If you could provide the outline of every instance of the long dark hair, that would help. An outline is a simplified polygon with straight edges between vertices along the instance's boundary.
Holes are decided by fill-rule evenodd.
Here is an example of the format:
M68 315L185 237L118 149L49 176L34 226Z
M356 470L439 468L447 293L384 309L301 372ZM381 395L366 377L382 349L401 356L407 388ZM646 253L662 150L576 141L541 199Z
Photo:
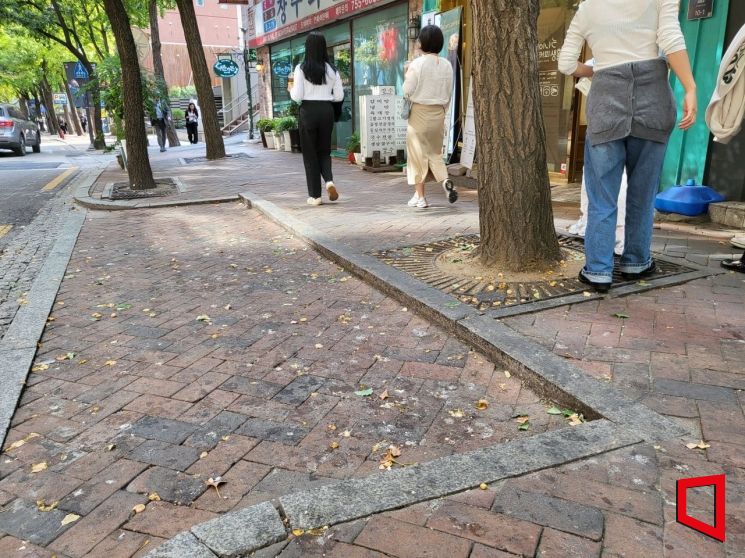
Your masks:
M311 32L306 39L304 60L301 67L306 79L315 85L326 84L326 65L327 64L335 71L334 66L330 63L325 36L318 32Z

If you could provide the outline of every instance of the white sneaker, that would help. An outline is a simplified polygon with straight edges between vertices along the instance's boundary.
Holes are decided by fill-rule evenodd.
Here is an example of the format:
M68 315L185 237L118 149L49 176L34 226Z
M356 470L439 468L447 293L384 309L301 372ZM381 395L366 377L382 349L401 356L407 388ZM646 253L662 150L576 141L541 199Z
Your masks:
M733 237L730 241L731 245L737 248L745 249L745 235L740 235Z
M419 201L420 199L417 193L415 193L412 198L408 201L407 205L411 207L415 207Z
M419 209L422 209L430 207L429 206L427 202L426 198L422 197L423 198L419 198L417 202L415 207Z
M307 201L307 204L313 206L318 206L322 205L322 200L319 196L319 198L315 198L309 197Z
M339 195L335 187L334 181L330 181L325 184L329 198L329 201L333 202L337 200L339 197Z

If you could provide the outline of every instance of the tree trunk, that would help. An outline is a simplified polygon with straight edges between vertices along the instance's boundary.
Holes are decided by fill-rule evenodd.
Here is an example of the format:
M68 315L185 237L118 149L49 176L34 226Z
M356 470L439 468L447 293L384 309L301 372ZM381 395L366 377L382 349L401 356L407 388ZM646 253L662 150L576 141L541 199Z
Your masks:
M101 107L100 90L92 63L88 59L80 61L86 69L89 75L89 83L91 83L90 92L92 113L93 119L89 119L89 124L93 131L93 149L102 150L106 148L105 138L103 130Z
M76 105L75 104L75 100L69 87L69 84L65 76L63 76L63 81L66 93L68 99L68 103L71 107L72 117L71 117L73 126L78 137L83 135L82 127Z
M479 62L474 68L474 97L477 131L479 171L479 211L481 240L479 253L482 263L509 271L541 271L552 266L562 258L554 227L547 167L544 129L538 79L537 26L540 0L472 0L474 28L474 56Z
M168 87L165 77L161 51L161 43L159 35L158 10L157 0L150 0L149 5L149 14L151 34L151 39L154 74L161 83L167 95ZM167 125L167 136L169 147L181 146L175 127L173 119L166 121Z
M110 22L120 57L122 73L124 117L126 121L125 133L127 144L128 171L131 188L135 190L151 189L156 187L148 157L141 75L136 48L129 21L122 0L104 0L104 7Z
M21 92L18 96L19 104L19 108L26 119L29 120L30 118L28 107L29 96L27 92Z
M225 149L222 135L218 121L216 105L213 94L209 72L205 58L194 7L192 0L176 0L185 37L199 102L206 146L206 155L208 159L213 160L225 157Z
M68 128L68 132L70 131L69 130L71 119L70 113L68 109L68 104L70 103L67 103L63 105L64 119L67 124Z
M41 92L44 99L44 103L47 110L47 117L50 129L50 133L54 134L58 134L60 129L59 127L59 123L56 116L51 88L45 76L41 84Z

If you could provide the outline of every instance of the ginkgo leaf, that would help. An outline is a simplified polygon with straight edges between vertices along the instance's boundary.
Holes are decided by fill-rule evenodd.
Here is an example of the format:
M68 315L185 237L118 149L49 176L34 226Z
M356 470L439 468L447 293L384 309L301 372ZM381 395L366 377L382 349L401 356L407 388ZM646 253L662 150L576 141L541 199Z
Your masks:
M346 430L342 432L341 436L347 438L351 437L351 432L350 430Z
M206 458L209 454L207 451L203 451L200 455L199 458L202 459Z
M47 469L49 465L45 462L39 462L41 463L34 464L32 465L31 470L32 473L38 473L43 471Z
M305 532L304 530L300 529L293 529L292 532L293 536L298 537L302 536Z
M115 360L108 360L103 364L106 366L115 366L117 363L117 361Z
M107 451L111 451L116 448L116 445L114 444L110 444L106 446Z
M37 509L42 512L49 512L55 509L58 505L60 501L55 501L49 504L47 504L45 500L39 500L35 503L37 504Z
M102 314L101 314L97 312L92 314L91 313L91 317L95 319L95 320L99 320L102 318Z
M324 348L323 347L323 345L319 343L317 343L316 345L315 343L315 348L318 349Z
M516 417L516 422L518 422L520 424L524 424L529 421L529 416L525 415L521 415L521 416Z
M334 424L328 424L327 427L327 429L331 431L335 431L337 428L338 427Z
M80 518L80 516L76 514L72 513L69 514L68 514L62 519L61 524L63 526L67 525L76 521Z
M505 369L504 374L506 378L510 378L511 377L511 373L507 370L506 371Z
M709 443L708 445L705 441L701 440L700 442L696 443L689 443L685 446L689 449L706 449L711 447Z
M31 370L33 372L39 372L44 371L49 369L49 365L48 364L40 363L41 364L34 365Z
M474 405L477 410L485 410L489 407L489 403L488 401L484 399L480 399Z
M222 480L221 476L217 476L213 478L211 477L204 483L208 486L214 487L218 497L221 498L219 491L219 486L226 483L226 481Z
M388 392L389 391L385 390L378 396L381 400L384 400L388 398L389 396Z
M71 360L75 358L75 354L76 353L72 352L65 353L67 354L57 356L55 360L59 361L70 360Z
M210 317L208 315L204 314L205 315L201 315L197 316L196 321L208 322L210 321Z
M621 319L626 319L630 318L630 316L624 313L619 312L617 313L612 314L612 316Z
M453 410L449 410L448 412L451 417L458 418L463 418L465 415L462 409L454 409Z
M145 511L146 507L144 504L136 504L132 509L132 510L136 515Z
M11 444L5 451L6 452L16 449L22 446L29 440L41 436L37 433L32 432L27 435L23 438Z
M157 492L153 492L149 494L148 495L148 499L151 501L161 501L161 498Z
M368 389L364 389L354 392L355 395L362 397L366 397L371 396L373 392L373 388L366 388Z
M525 431L529 430L530 426L530 422L527 420L521 424L520 425L517 429L521 431Z
M484 483L481 483L479 486L480 489L483 490L487 490L488 488L488 484Z
M119 311L127 310L132 308L132 304L126 303L120 303L115 306L116 310Z
M560 409L554 406L547 409L547 413L551 415L562 415L563 413L564 412Z
M330 449L334 450L339 448L340 446L340 445L337 441L333 441L330 445Z

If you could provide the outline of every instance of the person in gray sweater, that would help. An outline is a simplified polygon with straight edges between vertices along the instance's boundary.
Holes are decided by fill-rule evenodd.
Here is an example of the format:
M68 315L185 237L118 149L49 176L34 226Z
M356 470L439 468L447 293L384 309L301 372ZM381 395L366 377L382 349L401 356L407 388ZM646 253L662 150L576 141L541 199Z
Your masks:
M637 280L653 275L657 268L651 256L654 198L658 190L666 147L677 117L675 103L668 80L668 66L673 70L685 90L680 128L686 130L695 123L697 110L696 87L678 17L678 0L586 0L580 6L569 28L559 59L559 71L568 75L593 78L586 108L588 127L585 149L585 178L589 202L585 246L586 263L579 275L579 280L600 292L607 292L612 286L617 203L623 170L628 174L628 185L624 251L620 260L620 272L625 280ZM585 42L591 48L595 62L593 67L578 62Z

